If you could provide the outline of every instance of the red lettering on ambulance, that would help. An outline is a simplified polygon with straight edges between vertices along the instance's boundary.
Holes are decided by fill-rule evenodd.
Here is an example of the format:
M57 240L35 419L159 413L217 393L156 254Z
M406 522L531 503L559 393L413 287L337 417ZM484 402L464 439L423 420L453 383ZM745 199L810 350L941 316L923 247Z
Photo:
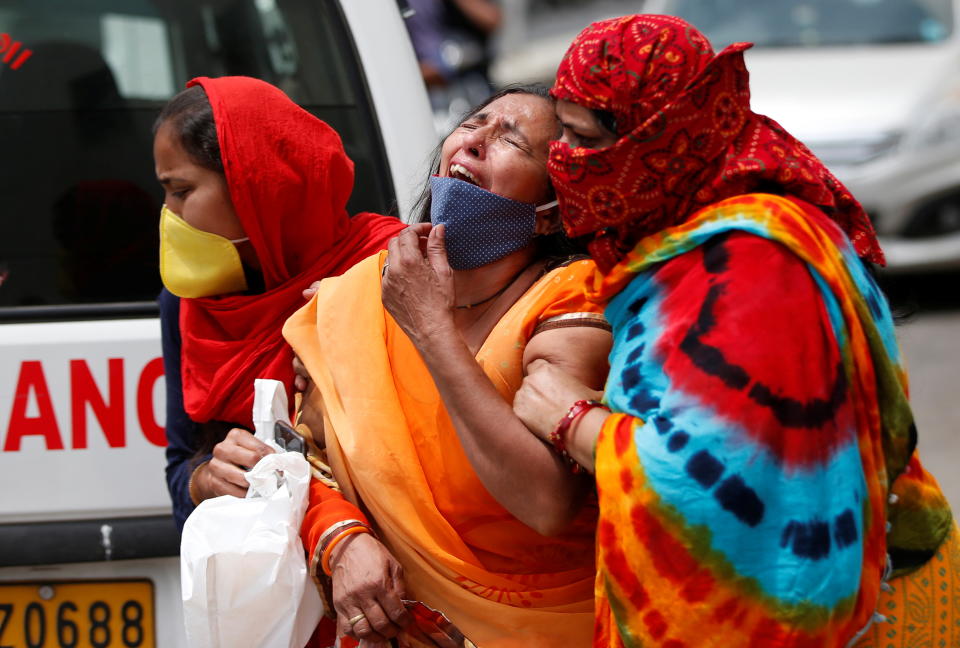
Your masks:
M145 438L151 443L164 448L167 444L165 433L165 428L157 423L154 409L153 396L154 385L164 374L163 358L159 357L148 362L141 373L137 390L137 410L139 422Z
M8 433L3 448L5 452L20 451L21 439L26 436L44 436L48 450L62 450L64 446L55 415L47 384L40 361L23 361L21 365L8 427ZM38 407L38 417L27 417L27 408L32 388Z
M115 448L125 446L125 427L123 377L123 358L109 358L108 363L108 374L109 404L104 398L95 381L85 360L70 360L72 435L72 449L83 449L87 447L87 403L91 406L109 446Z

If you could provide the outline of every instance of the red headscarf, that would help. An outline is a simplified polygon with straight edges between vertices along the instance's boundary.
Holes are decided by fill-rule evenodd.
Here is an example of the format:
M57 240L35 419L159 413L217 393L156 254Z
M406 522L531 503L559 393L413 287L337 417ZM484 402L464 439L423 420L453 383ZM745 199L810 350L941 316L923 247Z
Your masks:
M350 219L345 207L353 186L353 164L344 151L339 136L332 128L296 105L282 91L265 82L248 77L200 78L187 83L202 86L212 107L226 180L235 211L256 252L265 284L265 293L181 300L182 371L184 406L193 421L219 420L251 426L254 378L273 378L290 386L293 378L292 353L280 334L283 322L304 303L301 292L314 281L344 272L358 261L382 249L405 226L397 219L363 212Z
M588 248L602 271L610 268L642 237L681 223L696 210L731 196L757 191L795 196L822 209L845 230L859 255L882 265L883 257L870 221L859 203L809 150L774 121L751 111L748 73L742 56L750 43L735 43L716 56L704 35L680 18L660 15L634 15L593 23L576 37L559 66L552 96L593 109L608 111L616 117L619 141L606 149L571 148L560 142L553 142L548 166L559 200L567 232L571 237L596 233Z

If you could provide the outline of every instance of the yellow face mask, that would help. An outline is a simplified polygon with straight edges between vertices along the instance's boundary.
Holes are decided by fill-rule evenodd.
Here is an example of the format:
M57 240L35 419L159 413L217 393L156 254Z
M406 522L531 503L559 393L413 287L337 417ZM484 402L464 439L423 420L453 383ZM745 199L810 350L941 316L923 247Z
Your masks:
M248 288L239 254L234 244L249 239L245 238L231 240L221 236L195 228L175 214L164 205L161 211L160 228L160 272L163 284L174 295L184 298L198 298L240 292Z

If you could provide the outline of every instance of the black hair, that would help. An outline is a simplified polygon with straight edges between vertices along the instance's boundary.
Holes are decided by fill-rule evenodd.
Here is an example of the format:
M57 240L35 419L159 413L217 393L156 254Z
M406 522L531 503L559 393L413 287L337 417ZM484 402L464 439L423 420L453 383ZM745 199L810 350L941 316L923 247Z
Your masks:
M191 158L199 165L222 174L224 170L218 138L212 109L205 92L201 86L197 85L180 92L167 102L159 114L153 126L154 135L164 123L169 121L179 136L180 143Z
M443 143L454 131L450 131L440 141L430 155L429 174L412 208L414 216L413 222L422 223L431 223L431 212L432 198L430 177L439 171ZM583 254L585 249L573 243L562 231L556 233L537 237L537 258L547 258L552 260L565 259ZM474 116L493 102L507 95L518 94L532 95L543 99L551 104L555 103L546 86L539 84L511 84L500 89L485 100L465 113L458 121L458 125ZM553 198L554 192L550 184L548 200Z

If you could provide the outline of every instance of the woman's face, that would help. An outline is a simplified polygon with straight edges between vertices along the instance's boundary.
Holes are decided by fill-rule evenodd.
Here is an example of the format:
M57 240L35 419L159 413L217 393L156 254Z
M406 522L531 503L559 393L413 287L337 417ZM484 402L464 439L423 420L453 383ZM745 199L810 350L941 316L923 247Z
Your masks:
M156 175L165 192L164 201L169 209L195 228L231 239L240 239L247 237L233 207L224 175L200 165L191 157L183 147L173 125L168 121L160 125L154 140L154 154ZM250 241L237 243L238 251L243 262L257 270L260 266Z
M617 136L602 125L592 110L570 101L562 100L557 102L556 109L556 114L562 126L562 133L561 141L572 147L583 147L593 149L602 149L613 145L618 140Z
M523 93L507 94L494 101L463 122L443 143L438 175L460 179L502 196L523 202L539 204L547 200L549 187L546 165L549 141L557 138L559 130L552 103L538 96Z

